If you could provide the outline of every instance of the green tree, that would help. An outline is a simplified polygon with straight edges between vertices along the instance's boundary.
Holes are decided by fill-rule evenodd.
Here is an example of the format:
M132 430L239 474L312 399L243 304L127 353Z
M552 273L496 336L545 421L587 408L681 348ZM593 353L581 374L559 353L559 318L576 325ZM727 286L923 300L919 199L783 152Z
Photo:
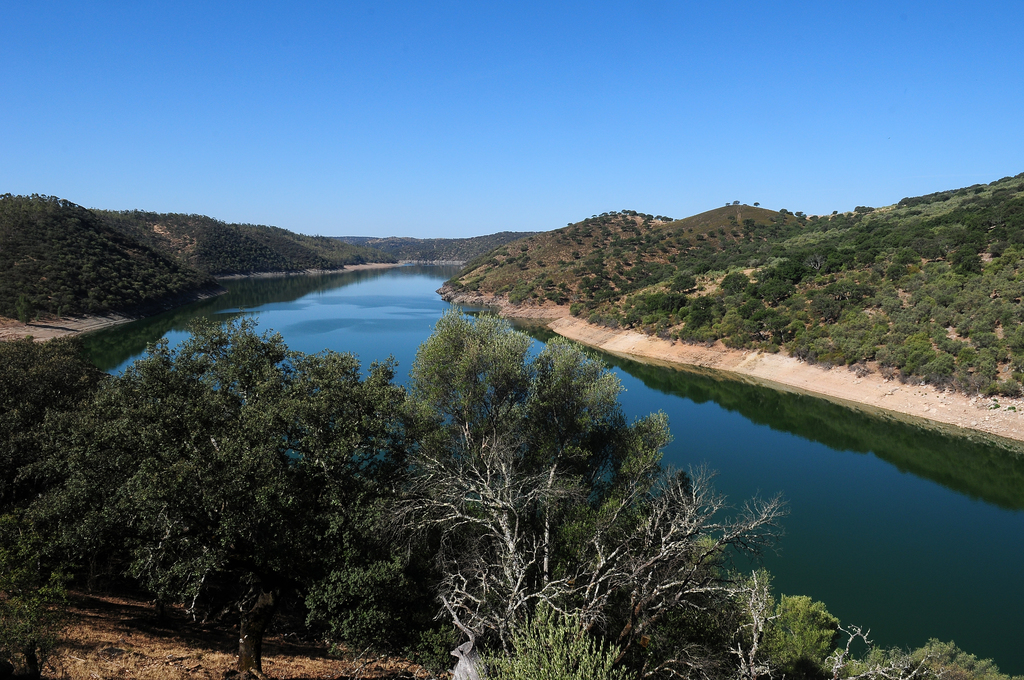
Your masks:
M839 635L839 620L828 612L823 602L813 601L809 596L792 596L782 595L775 609L775 617L766 636L766 650L775 664L787 677L810 680L825 677L824 663L835 648Z
M191 611L235 609L240 617L238 670L261 672L262 638L284 594L303 592L336 566L323 561L339 557L329 542L345 529L350 503L366 490L360 483L378 476L386 480L396 460L390 421L404 394L391 384L392 365L374 365L364 381L354 356L330 352L308 355L289 351L278 335L257 335L253 321L245 320L222 327L206 323L191 327L192 336L174 351L162 340L146 356L100 389L94 402L64 440L64 454L55 469L64 484L41 503L42 515L54 521L54 534L83 553L110 545L125 545L130 558L129 570L162 601L185 601Z
M413 496L403 507L411 527L440 531L440 598L455 620L486 644L512 651L516 634L542 605L570 614L590 632L619 647L618 664L649 670L655 667L687 669L708 650L672 622L729 603L731 584L719 562L727 546L750 548L770 542L782 509L780 501L753 502L728 521L717 516L725 500L713 491L706 473L671 473L660 468L661 448L670 440L665 417L661 412L628 424L617 400L622 385L601 363L567 340L553 339L535 356L530 355L530 337L512 330L506 321L488 316L473 321L454 310L443 317L416 356L410 382L411 435L418 446L411 462Z
M32 320L33 310L31 303L26 295L23 294L18 297L16 304L16 312L18 320L24 323L28 323Z
M40 463L49 437L48 430L77 411L91 396L106 376L84 357L80 340L62 337L45 343L37 343L27 339L0 343L0 512L6 512L38 496L45 488L36 468Z
M61 570L50 568L41 556L44 551L44 539L31 529L19 511L0 515L0 660L9 659L12 664L22 664L28 677L40 678L42 663L59 641L63 630L63 616L66 603L65 577Z

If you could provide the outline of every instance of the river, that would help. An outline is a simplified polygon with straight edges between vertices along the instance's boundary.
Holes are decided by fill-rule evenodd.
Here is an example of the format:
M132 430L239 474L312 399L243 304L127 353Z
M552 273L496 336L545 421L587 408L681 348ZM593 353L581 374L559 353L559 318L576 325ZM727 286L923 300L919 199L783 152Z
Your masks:
M1024 674L1024 646L1018 638L1024 603L1024 541L1024 456L985 442L950 437L894 420L875 418L823 400L730 380L716 373L656 367L602 354L627 389L620 399L629 417L661 409L669 415L674 440L665 453L665 462L683 469L703 463L718 471L717 486L736 504L755 494L783 493L791 508L779 550L763 557L778 593L811 595L845 623L871 628L871 638L879 644L916 648L932 637L953 642L974 655L993 658L1004 672ZM364 364L394 356L403 381L418 347L447 306L434 292L458 268L410 266L326 275L226 281L228 294L130 324L90 334L85 339L94 361L105 370L117 372L144 352L147 344L166 336L173 345L185 337L187 323L196 316L224 320L242 314L258 316L260 327L280 332L291 349L312 353L326 348L356 353ZM536 327L529 330L539 344L551 335Z

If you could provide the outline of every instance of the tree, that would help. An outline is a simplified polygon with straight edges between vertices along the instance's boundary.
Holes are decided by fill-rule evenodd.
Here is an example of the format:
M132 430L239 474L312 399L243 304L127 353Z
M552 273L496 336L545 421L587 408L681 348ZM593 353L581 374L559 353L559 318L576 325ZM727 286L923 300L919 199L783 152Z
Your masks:
M304 591L331 568L322 559L333 552L324 543L346 520L349 502L362 492L361 481L386 476L394 460L390 424L403 392L391 385L392 365L374 365L364 381L354 356L330 352L308 355L289 351L277 335L257 335L253 321L244 320L222 327L207 323L191 327L192 336L174 351L162 340L144 357L101 388L94 402L65 439L63 456L55 464L64 484L45 499L39 512L53 521L55 533L81 553L118 544L126 546L130 560L129 572L155 593L158 601L185 600L190 611L211 616L234 609L240 617L238 670L261 674L262 638L283 596Z
M24 505L45 490L37 470L47 437L46 430L75 411L91 397L97 387L106 377L83 354L81 341L71 338L58 338L45 343L38 343L25 339L0 343L0 513Z
M712 489L707 472L673 473L660 468L661 449L669 440L667 420L661 412L627 424L618 402L619 382L601 363L570 342L556 338L532 358L529 338L495 317L482 317L473 322L454 310L441 318L431 338L420 347L410 377L410 398L417 449L411 460L413 497L404 504L403 516L412 527L440 531L441 600L474 636L511 651L516 634L542 605L580 622L584 629L620 648L617 664L630 664L648 676L697 664L699 644L672 628L673 619L686 614L696 616L717 599L728 600L733 586L719 563L728 547L754 550L771 542L784 506L779 499L751 502L732 518L723 517L727 503Z
M766 646L774 661L786 677L811 680L823 676L825 662L833 652L840 636L838 619L829 613L822 602L813 601L809 596L792 596L782 595L775 609L775 617L766 641Z
M16 304L16 312L18 320L26 324L31 321L33 314L33 309L31 303L26 295L23 294L18 297Z
M21 511L0 515L0 663L6 659L23 663L27 677L39 679L41 672L41 664L60 639L63 626L63 616L66 603L65 577L60 569L54 568L40 558L45 540L26 525Z

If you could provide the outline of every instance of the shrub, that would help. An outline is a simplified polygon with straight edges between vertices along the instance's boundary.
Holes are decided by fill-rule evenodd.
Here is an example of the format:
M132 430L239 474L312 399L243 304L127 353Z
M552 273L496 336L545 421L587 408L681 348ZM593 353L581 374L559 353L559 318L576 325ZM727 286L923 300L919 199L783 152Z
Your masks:
M491 680L624 680L634 676L625 669L614 667L620 649L613 645L605 646L588 634L571 619L562 616L546 607L540 607L530 623L515 632L512 643L513 650L511 655L495 654L486 656L487 678Z

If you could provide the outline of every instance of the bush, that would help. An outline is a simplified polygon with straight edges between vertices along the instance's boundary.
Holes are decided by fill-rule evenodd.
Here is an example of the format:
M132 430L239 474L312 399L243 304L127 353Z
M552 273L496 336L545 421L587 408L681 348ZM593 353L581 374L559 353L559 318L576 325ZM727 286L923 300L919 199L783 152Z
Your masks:
M817 678L822 675L824 662L835 647L838 635L839 620L828 612L824 604L805 596L790 596L782 595L775 611L776 617L765 640L767 652L788 678Z
M515 632L512 643L513 650L511 655L497 654L485 656L488 680L623 680L635 677L625 669L613 666L619 654L619 648L613 645L605 646L588 634L571 619L562 616L546 607L540 607L529 624Z

